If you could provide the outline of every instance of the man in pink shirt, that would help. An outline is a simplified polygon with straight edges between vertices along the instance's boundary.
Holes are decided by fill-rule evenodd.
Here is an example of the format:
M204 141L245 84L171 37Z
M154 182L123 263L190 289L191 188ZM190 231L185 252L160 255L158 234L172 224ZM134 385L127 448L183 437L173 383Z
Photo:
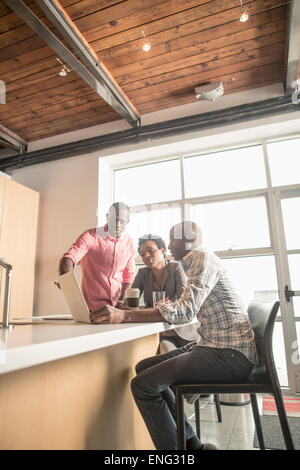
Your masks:
M119 306L118 302L122 300L126 289L131 286L135 276L135 250L133 241L129 235L124 232L129 221L129 207L123 203L114 203L110 208L107 216L107 224L104 226L87 230L76 240L68 251L63 256L59 264L59 274L64 274L73 270L76 264L80 262L82 273L82 291L88 306L91 312L95 312L105 305L115 306Z

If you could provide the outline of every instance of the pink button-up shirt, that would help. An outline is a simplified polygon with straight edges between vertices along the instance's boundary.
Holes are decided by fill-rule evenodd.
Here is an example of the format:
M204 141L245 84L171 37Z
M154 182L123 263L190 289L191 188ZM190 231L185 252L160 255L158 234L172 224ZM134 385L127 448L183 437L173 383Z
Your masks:
M109 233L104 230L104 227L89 229L83 233L63 256L72 259L74 267L80 261L82 273L82 291L90 311L94 311L106 304L114 306L120 297L122 287L122 283L132 283L135 275L135 250L133 241L129 235L125 233L118 239L112 237Z

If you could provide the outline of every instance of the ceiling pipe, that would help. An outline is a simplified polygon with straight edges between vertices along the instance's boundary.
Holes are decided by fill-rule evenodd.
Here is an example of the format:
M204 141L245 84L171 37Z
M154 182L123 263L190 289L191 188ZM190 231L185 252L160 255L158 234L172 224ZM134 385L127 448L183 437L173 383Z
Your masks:
M0 123L0 141L3 146L17 151L18 154L22 154L26 152L27 150L28 145L27 141L26 141L16 134L2 125Z
M12 157L4 158L0 160L0 170L9 172L11 170L28 166L76 156L83 155L113 147L117 147L128 144L137 144L162 138L189 133L226 125L254 120L266 117L300 111L300 103L292 103L291 96L283 96L253 103L249 103L229 108L167 121L144 126L138 128L121 131L65 144L27 153L20 158Z

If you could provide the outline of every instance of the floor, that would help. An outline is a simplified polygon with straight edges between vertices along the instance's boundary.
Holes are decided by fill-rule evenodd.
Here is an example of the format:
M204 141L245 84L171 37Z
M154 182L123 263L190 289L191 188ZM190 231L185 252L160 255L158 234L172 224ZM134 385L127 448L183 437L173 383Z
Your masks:
M215 405L212 401L212 395L208 398L203 398L201 405L205 407L200 409L201 431L201 441L213 443L221 450L260 450L253 447L254 431L254 424L251 407L250 403L242 406L235 406L221 405L222 417L222 423L218 422ZM185 411L187 416L190 417L194 414L194 406L188 404L185 400ZM195 421L189 418L189 421L195 429ZM261 400L258 396L259 406L261 408ZM208 399L211 403L204 404Z

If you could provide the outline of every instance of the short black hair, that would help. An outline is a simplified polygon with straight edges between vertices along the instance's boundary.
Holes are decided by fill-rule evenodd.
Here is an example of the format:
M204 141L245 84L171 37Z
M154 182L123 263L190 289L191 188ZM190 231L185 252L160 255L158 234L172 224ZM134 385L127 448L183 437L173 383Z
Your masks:
M163 249L162 248L166 250L166 246L164 240L160 237L156 235L152 234L148 233L150 234L146 234L139 238L138 243L138 253L140 253L140 249L143 243L147 242L148 241L154 241L159 249Z
M113 209L119 212L121 210L126 210L129 216L130 212L130 209L128 205L122 202L116 202L112 204L109 209L109 212Z

